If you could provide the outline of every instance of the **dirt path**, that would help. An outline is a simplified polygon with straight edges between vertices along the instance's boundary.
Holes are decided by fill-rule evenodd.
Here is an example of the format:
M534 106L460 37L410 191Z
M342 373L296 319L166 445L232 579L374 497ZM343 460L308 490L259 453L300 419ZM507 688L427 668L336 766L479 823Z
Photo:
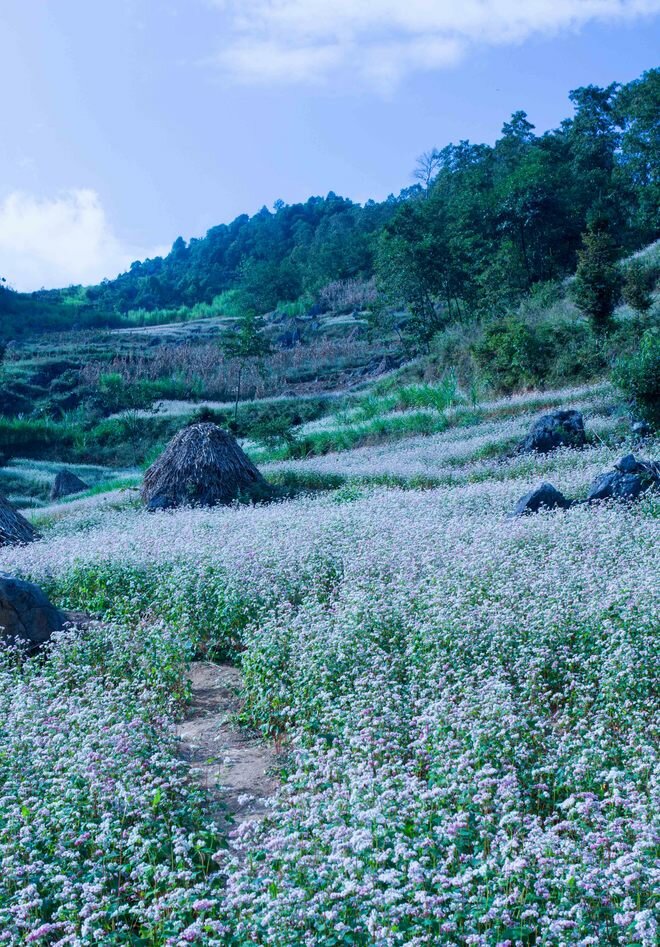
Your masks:
M215 804L213 814L219 824L228 824L230 836L245 821L263 817L266 810L266 801L277 789L277 781L271 772L276 766L277 755L274 748L264 743L260 736L235 725L230 719L240 708L240 672L234 667L203 662L194 662L191 669L192 701L187 718L177 729L181 740L181 756L191 764L191 773L197 782L208 790Z

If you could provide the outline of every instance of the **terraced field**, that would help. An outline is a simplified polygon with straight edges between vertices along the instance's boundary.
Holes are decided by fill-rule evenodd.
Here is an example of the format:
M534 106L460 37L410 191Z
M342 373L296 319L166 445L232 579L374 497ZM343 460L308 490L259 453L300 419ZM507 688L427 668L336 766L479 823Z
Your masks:
M660 775L658 737L660 668L658 499L648 496L636 504L601 503L511 520L515 500L544 479L576 497L635 444L607 389L600 387L447 409L440 432L268 465L264 473L333 479L337 488L264 506L146 514L128 493L101 494L37 510L45 538L28 547L1 550L0 567L39 581L58 604L98 616L86 630L64 632L42 659L0 655L0 944L77 945L392 945L640 945L654 947L658 938ZM190 665L236 667L239 686L231 723L261 742L272 767L262 774L267 807L232 827L216 787L199 778L199 764L222 775L226 732L218 730L218 759L192 761L180 739L191 713ZM516 455L510 449L548 403L581 407L592 440L587 448L535 457ZM659 443L646 439L640 454L657 457ZM324 423L349 428L360 419L349 416Z

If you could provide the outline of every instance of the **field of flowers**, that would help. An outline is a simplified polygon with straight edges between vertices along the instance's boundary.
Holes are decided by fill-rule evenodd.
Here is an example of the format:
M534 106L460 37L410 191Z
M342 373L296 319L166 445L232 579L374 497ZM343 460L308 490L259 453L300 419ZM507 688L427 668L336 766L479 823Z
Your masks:
M330 493L259 507L148 514L132 509L73 507L37 545L2 551L0 567L40 581L58 603L95 612L102 621L54 642L47 657L23 662L6 653L0 666L0 945L81 945L372 945L581 945L657 945L660 881L660 768L658 758L660 673L658 500L646 499L634 506L604 504L515 520L507 516L519 496L545 478L575 494L626 450L603 442L580 452L560 451L544 459L491 457L488 450L518 434L519 419L503 418L390 447L349 452L332 459L339 472L416 474L434 464L448 479L432 489L374 485L366 475ZM192 788L178 754L172 726L186 704L186 664L195 653L241 663L245 722L289 745L281 788L265 821L243 827L229 845L206 815L203 793Z
M605 447L612 438L617 442L622 429L627 426L618 415L612 389L603 385L566 390L562 399L559 392L532 393L483 403L474 409L459 406L438 412L428 408L423 411L442 422L440 433L397 440L352 449L348 452L333 451L301 461L279 461L271 463L264 469L272 475L291 470L300 474L333 475L370 480L439 484L504 476L519 477L526 473L532 476L544 473L538 458L519 456L517 465L502 465L502 461L523 437L538 414L558 404L584 412L590 435L595 444ZM377 416L381 423L393 418L399 427L405 427L406 418L419 418L422 410L394 411ZM609 455L606 451L601 454L571 455L574 466L592 465L594 471ZM304 426L303 433L319 429L322 424L327 432L339 423L339 419L328 417ZM360 423L350 414L348 423ZM555 457L550 459L550 469L554 467ZM581 476L590 476L582 469ZM389 399L383 399L387 408Z

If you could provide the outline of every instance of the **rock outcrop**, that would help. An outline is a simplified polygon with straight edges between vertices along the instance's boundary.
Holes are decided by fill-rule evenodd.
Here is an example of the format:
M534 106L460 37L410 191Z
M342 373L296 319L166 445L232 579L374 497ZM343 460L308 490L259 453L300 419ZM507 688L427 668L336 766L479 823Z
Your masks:
M46 643L54 632L63 629L67 617L53 606L40 587L30 582L4 573L0 573L0 641L6 644L19 644L33 650Z
M632 453L624 457L615 465L614 469L598 477L591 486L587 499L589 503L608 499L627 500L635 500L648 491L660 488L660 464L654 462L637 460Z
M83 491L89 489L89 485L71 471L67 469L61 469L57 474L50 493L51 500L57 500Z
M583 417L580 412L570 409L561 409L542 416L535 421L525 439L519 446L518 451L522 453L547 453L561 447L581 448L586 444L586 438Z
M518 502L513 512L513 516L521 516L536 513L543 509L551 510L559 508L566 509L572 505L572 501L568 499L550 483L544 482L534 490L522 497Z
M591 486L586 500L580 501L567 498L551 484L543 483L534 490L520 498L511 516L519 516L536 513L543 509L566 509L579 503L590 503L607 500L634 501L652 490L660 490L660 463L646 460L639 460L632 454L628 454L614 465L614 469L599 476Z

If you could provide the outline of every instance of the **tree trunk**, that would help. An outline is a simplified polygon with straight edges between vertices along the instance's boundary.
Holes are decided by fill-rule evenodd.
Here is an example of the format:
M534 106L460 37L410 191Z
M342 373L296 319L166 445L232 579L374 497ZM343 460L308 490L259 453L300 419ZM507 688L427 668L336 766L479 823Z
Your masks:
M241 383L243 367L242 361L239 365L237 384L236 396L234 418L234 423L237 424L238 412L238 407L240 399L241 387Z

